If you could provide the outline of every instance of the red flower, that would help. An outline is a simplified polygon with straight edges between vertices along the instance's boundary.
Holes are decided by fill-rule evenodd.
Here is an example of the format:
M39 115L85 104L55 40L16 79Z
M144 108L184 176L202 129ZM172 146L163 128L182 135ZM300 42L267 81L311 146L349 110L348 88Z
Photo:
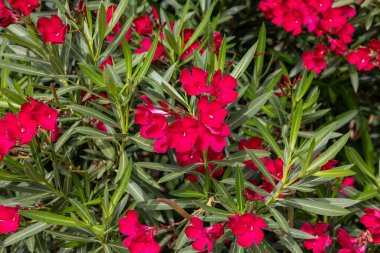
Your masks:
M327 32L336 32L342 28L346 23L347 22L344 10L340 8L330 8L325 12L324 12L322 17L319 23L323 29Z
M183 36L184 44L186 44L194 33L195 30L191 28L185 28L183 31Z
M16 232L19 226L20 219L20 215L17 208L2 206L4 205L0 205L0 234L4 234L12 232Z
M264 236L262 229L266 229L266 224L264 220L260 217L256 217L253 213L246 213L242 215L235 214L235 216L228 217L229 221L228 220L227 226L231 229L233 234L237 236L237 244L241 246L246 248L251 247L253 243L256 246L263 240Z
M314 51L308 51L304 52L301 56L303 59L305 68L308 70L314 70L316 74L319 74L322 70L326 68L326 62L324 59L324 57L328 51L328 48L323 44L321 43L314 47Z
M108 7L106 14L106 22L107 26L108 26L112 19L115 11L116 11L117 7L116 5L112 5ZM109 35L107 36L107 40L108 42L112 42L114 38L114 34L115 35L119 33L121 29L121 24L118 20L112 30L113 35ZM131 38L132 28L129 28L125 36L126 41L130 41ZM121 46L121 43L120 44Z
M369 45L368 43L368 48L370 48L372 50L376 51L380 51L380 40L372 39L371 38Z
M316 9L318 12L323 13L327 10L331 8L333 3L333 0L309 0L308 4L312 7Z
M33 10L40 7L40 4L38 0L8 0L9 4L13 7L21 11L24 16L28 16Z
M208 73L202 69L196 67L192 67L191 71L191 73L189 69L184 69L181 71L181 75L179 79L181 81L182 85L183 88L188 95L199 95L207 92L210 90L207 84Z
M253 137L248 140L241 140L238 145L239 151L242 151L246 149L259 149L264 150L264 148L260 148L262 143L262 139L258 137ZM250 168L249 167L255 170L257 170L258 169L256 165L254 164L252 160L249 160L244 162L246 168ZM266 158L260 158L261 161L264 162L264 159Z
M214 32L213 35L213 40L215 49L215 53L218 55L219 54L219 50L221 45L223 41L223 36L218 32Z
M134 19L133 24L134 22L135 29L138 34L143 35L147 35L152 33L153 23L150 18L148 14L145 14L145 16L140 16Z
M199 138L196 144L197 148L203 151L210 147L213 151L217 152L221 152L223 150L227 143L226 142L226 137L230 136L230 131L228 125L225 123L223 123L220 128L215 128L207 127L204 125L200 125L199 134Z
M135 49L135 53L138 54L144 53L149 51L152 44L152 40L147 37L146 37L142 40L141 44L141 48L139 48ZM158 43L154 55L153 62L158 61L156 60L162 59L166 57L166 54L164 46L160 43Z
M238 92L234 90L236 88L237 84L237 80L233 77L231 75L227 75L222 77L221 71L219 69L214 75L213 79L211 83L211 93L210 91L211 96L215 96L217 101L218 101L225 105L233 102L237 99L238 95Z
M99 66L101 70L105 70L103 69L108 65L113 66L114 62L113 64L113 57L111 56L109 56L104 62L99 65L101 66Z
M197 104L197 107L200 113L200 122L204 124L205 126L213 128L220 128L224 122L224 120L228 113L228 111L224 109L224 106L218 102L219 101L214 100L210 103L208 102L208 98L204 96L202 96Z
M365 215L364 215L360 218L360 222L368 229L372 236L374 245L375 244L380 244L380 210L376 209L369 208L365 209L364 208Z
M200 150L194 149L191 150L191 151L183 153L176 153L176 158L181 167L185 167L192 164L197 163L204 163L203 154ZM207 154L208 166L209 172L212 178L216 179L220 177L223 173L223 168L219 168L215 170L217 168L217 164L210 163L211 162L215 160L222 160L225 156L223 153L219 152L215 152L211 149L208 149ZM188 173L187 178L189 181L194 183L197 182L197 178L193 174L189 174ZM196 168L196 170L201 173L205 174L205 165L201 165Z
M199 42L195 42L184 52L183 53L181 57L181 60L185 60L197 50L200 45L200 43ZM202 55L204 51L204 50L202 47L199 51L200 54Z
M354 185L355 181L354 177L347 177L345 178L344 178L341 185L347 187L351 188L355 188ZM345 191L345 189L344 188L340 188L339 191L344 194L347 195L349 194Z
M0 1L0 27L6 28L11 24L12 24L16 21L16 17L14 15L9 9L3 2L4 1Z
M58 137L60 133L60 129L57 125L51 132L51 140L53 143L57 141L58 139Z
M199 122L195 119L188 117L184 117L186 118L179 119L175 121L169 126L168 131L168 146L171 148L175 148L177 152L189 152L193 147L198 137L199 126Z
M284 30L288 32L292 32L293 37L294 36L299 34L302 33L302 29L304 17L300 11L293 10L286 12L284 15L283 22L283 26Z
M338 253L364 253L366 249L366 244L360 245L358 245L358 238L351 238L346 230L339 228L338 231L337 240L342 249L339 250Z
M26 144L31 142L36 134L37 134L37 123L34 119L33 116L34 115L27 111L21 111L18 115L18 124L21 134L21 138L19 144L20 145Z
M321 169L322 171L327 170L333 169L335 166L336 165L339 163L339 160L329 160L327 163L322 166L321 165Z
M193 248L198 251L201 252L206 248L207 248L207 252L211 252L213 248L213 241L215 241L219 239L224 233L224 229L222 225L217 223L210 227L205 228L204 229L202 220L196 217L194 217L190 220L191 226L186 227L185 233L188 238L195 240L192 244Z
M146 226L141 225L139 221L137 212L133 210L126 211L126 216L119 220L119 226L120 232L128 237L123 241L123 245L129 249L130 253L140 253L144 252L149 253L157 253L160 251L160 247L158 243L154 240L153 231L146 232L149 228Z
M320 253L325 252L325 248L331 246L332 242L332 241L331 237L325 234L328 230L328 224L324 223L317 223L314 227L311 223L307 222L308 223L304 223L300 229L301 230L312 235L317 237L314 239L305 239L304 242L304 247L309 250L311 250L315 253Z
M330 48L332 52L340 55L344 55L346 53L347 49L347 44L344 42L340 40L335 39L329 36L328 35L328 39L330 44Z
M57 122L58 112L47 105L41 102L38 102L31 98L30 98L28 103L23 104L21 107L21 112L29 113L30 114L32 119L36 122L39 127L43 129L48 131L53 130L56 126Z
M374 68L375 66L371 60L370 54L370 50L367 48L358 48L357 51L352 51L348 53L347 58L348 62L354 65L356 65L357 69L360 70L368 71Z
M284 165L282 160L280 158L276 158L273 162L273 160L268 158L265 162L264 164L269 172L274 176L275 183L281 180L283 176L283 169ZM263 180L269 183L269 180L265 177L263 175Z
M6 153L7 155L11 149L16 145L17 139L21 139L21 133L18 126L17 117L13 114L8 114L2 119L0 119L0 161Z
M43 41L48 43L49 42L53 44L63 44L65 41L65 37L68 26L63 24L61 19L60 17L56 15L52 15L50 19L46 17L43 17L38 20L37 25L37 29L40 33L42 35Z

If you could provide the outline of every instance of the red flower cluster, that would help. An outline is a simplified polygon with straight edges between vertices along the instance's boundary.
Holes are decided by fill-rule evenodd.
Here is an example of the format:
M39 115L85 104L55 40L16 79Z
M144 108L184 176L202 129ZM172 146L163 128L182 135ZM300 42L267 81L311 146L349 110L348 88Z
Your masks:
M14 114L7 114L4 118L0 119L0 160L2 160L4 155L10 152L11 149L17 144L20 146L31 142L37 133L38 128L50 131L55 129L56 127L58 112L42 102L35 101L34 99L30 98L28 103L23 104L20 111L17 116Z
M138 219L138 213L133 210L128 210L125 217L121 218L119 221L119 226L120 232L128 237L123 241L123 245L128 248L130 253L139 253L143 252L152 253L157 253L160 251L160 247L158 243L154 239L154 233L155 227L148 227L141 224Z
M337 240L339 244L342 248L337 252L340 253L364 253L366 250L367 240L359 240L361 239L360 237L356 238L351 238L348 233L347 231L342 228L339 228L338 231Z
M246 213L242 215L235 214L235 215L229 218L227 225L232 231L233 234L237 236L237 244L243 247L247 248L252 246L253 243L256 246L263 240L264 236L262 229L266 229L266 225L265 221L261 217L257 217L251 213Z
M42 37L44 42L55 44L62 44L65 42L65 38L68 27L68 25L64 25L60 17L54 14L52 14L50 19L46 17L43 17L38 20L37 25L37 29L40 33Z
M313 253L321 253L325 252L325 247L330 247L332 243L332 239L330 236L326 235L326 233L329 229L329 227L327 223L317 223L314 227L311 223L307 222L308 223L304 223L300 229L301 230L312 235L316 237L315 239L305 239L304 242L304 247L309 250L312 250Z
M380 244L380 210L376 209L368 208L364 210L365 214L360 219L360 221L368 230L371 233L374 245L375 244Z
M179 107L172 109L164 102L159 102L162 108L156 108L146 96L142 97L146 105L138 105L135 116L135 122L141 126L140 133L142 137L156 140L154 144L154 150L159 153L165 153L168 147L177 150L177 156L180 164L189 165L189 161L202 162L202 153L206 150L211 150L208 158L212 159L224 157L221 153L226 145L226 138L231 134L228 125L223 121L227 115L226 106L236 100L238 94L235 90L237 83L236 79L229 75L222 77L220 70L215 73L210 86L207 82L208 73L202 69L194 67L192 70L184 69L181 74L180 79L184 89L188 95L200 95L199 99L197 103L198 112L194 115ZM168 118L172 116L175 120L169 124ZM190 159L184 162L183 158ZM213 166L208 167L213 171ZM199 167L197 171L203 171Z
M107 36L107 40L108 42L112 42L116 34L117 35L120 31L122 26L120 21L117 21L115 25L112 30L112 34L111 34ZM117 5L112 5L108 7L106 14L106 25L108 26L112 19L115 11L116 11L117 7ZM129 28L125 36L126 41L130 41L131 39L132 28Z
M372 39L371 39L370 43L366 46L361 46L355 51L350 51L347 56L347 58L348 62L354 65L356 65L357 69L360 70L368 71L372 69L376 66L380 68L380 40Z
M21 20L30 15L31 12L37 8L41 6L38 0L8 0L9 6L5 5L3 0L0 0L0 27L1 27L5 28L19 20Z
M4 205L0 205L0 234L4 234L14 232L16 232L19 226L20 219L20 215L17 208L2 206Z
M327 63L325 59L325 55L327 54L328 50L327 46L325 44L321 43L314 47L314 50L312 51L309 50L304 52L301 56L303 59L305 68L308 70L314 70L316 74L318 74L324 69L326 69Z
M302 33L304 27L307 27L307 31L313 33L319 37L325 37L330 45L331 52L337 54L342 55L346 53L347 49L347 44L352 42L352 36L355 30L352 24L348 23L348 19L353 18L356 14L355 9L349 6L345 6L337 8L332 8L333 0L264 0L259 3L259 9L264 13L266 18L271 19L274 24L280 26L281 24L287 32L292 32L292 36ZM302 56L306 69L310 70L314 69L317 74L322 70L326 68L326 63L324 59L324 54L328 52L327 48L321 56L316 48L314 52L308 51Z
M217 223L212 226L205 228L203 225L203 221L196 217L193 217L190 221L191 225L186 228L185 232L186 236L194 241L192 245L194 249L200 252L203 252L207 247L207 252L211 252L213 248L213 241L215 241L219 239L224 233L224 229L222 225L218 223Z

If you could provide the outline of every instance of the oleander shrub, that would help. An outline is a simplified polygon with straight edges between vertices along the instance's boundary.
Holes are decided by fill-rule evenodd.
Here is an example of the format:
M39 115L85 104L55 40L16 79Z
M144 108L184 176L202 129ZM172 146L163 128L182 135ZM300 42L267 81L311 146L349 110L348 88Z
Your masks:
M379 25L380 2L345 0L182 1L178 0L148 1L126 0L115 1L27 0L0 0L0 193L0 252L129 252L133 253L184 252L328 252L351 253L379 252L380 230L378 125L380 112L377 100L380 46L376 29Z

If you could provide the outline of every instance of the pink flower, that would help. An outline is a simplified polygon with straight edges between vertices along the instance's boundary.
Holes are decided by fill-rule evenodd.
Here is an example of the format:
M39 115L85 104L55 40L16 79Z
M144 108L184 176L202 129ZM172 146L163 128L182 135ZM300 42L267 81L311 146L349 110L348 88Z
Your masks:
M152 33L153 23L150 18L148 14L145 14L145 16L140 16L134 19L133 23L135 27L136 32L141 35L147 35Z
M183 153L184 152L189 152L193 147L198 137L199 126L199 122L195 119L188 117L183 118L175 120L168 128L168 146L171 148L175 148L177 152Z
M213 79L211 83L211 90L210 95L216 97L216 100L226 105L233 102L237 99L238 95L238 93L235 89L237 85L237 80L233 77L231 75L227 75L222 77L221 71L219 69L214 75Z
M207 248L207 252L211 252L213 248L213 241L215 241L219 239L224 233L224 229L222 225L217 223L212 226L205 228L203 226L203 221L196 217L194 217L190 220L191 226L186 227L185 233L188 238L191 239L195 240L192 244L193 248L198 251L201 252L206 248Z
M138 54L144 53L149 51L152 44L152 42L150 38L146 37L142 40L141 44L141 48L139 48L135 49L135 53ZM164 59L166 56L166 52L164 46L160 43L158 43L154 55L153 62L154 62L160 59Z
M38 20L37 25L37 29L40 33L42 35L43 41L48 43L49 42L53 44L63 44L65 41L65 37L68 26L63 24L61 19L58 15L53 14L50 19L46 17L43 17Z
M12 24L16 21L16 17L15 16L10 10L3 2L4 1L0 1L0 27L6 28L11 24Z
M366 249L366 244L360 245L359 247L358 242L358 238L351 238L346 230L339 228L338 231L337 240L339 244L342 248L337 252L340 253L364 253Z
M300 229L301 230L312 235L317 237L314 239L305 239L304 242L304 247L309 250L311 250L315 253L320 253L325 252L325 248L331 246L332 242L332 241L331 237L325 234L328 230L328 224L324 223L317 223L314 227L311 223L307 222L305 223L304 223Z
M0 234L4 234L14 232L16 232L19 226L20 219L20 215L17 208L2 206L4 205L0 205Z
M354 65L356 65L357 69L360 70L368 71L374 68L375 66L371 60L370 54L370 50L367 48L358 48L357 51L352 51L348 53L347 58L348 62Z
M13 7L21 11L21 12L24 16L28 16L33 10L40 7L40 4L38 0L8 0L9 4Z
M181 75L179 79L182 84L182 86L185 91L188 95L199 95L207 92L211 89L207 86L207 83L208 73L202 69L196 67L192 67L191 71L191 73L189 69L184 69L181 71Z
M231 229L233 234L237 236L237 244L243 247L247 248L252 246L253 243L256 246L263 240L264 236L262 229L266 229L266 225L265 221L261 217L257 217L251 213L246 213L242 215L234 214L236 215L228 217L229 220L227 224L228 228Z
M364 215L360 218L360 222L368 229L372 236L374 245L375 244L380 244L380 210L376 209L369 208L365 209L364 208L365 215Z
M138 219L138 215L136 211L132 210L128 210L125 217L121 218L119 221L119 226L120 232L128 237L123 241L123 245L129 249L130 253L157 253L160 251L160 247L158 243L154 240L153 231L149 227L141 225ZM151 230L147 232L147 230Z
M316 74L319 74L322 70L326 68L326 62L324 59L324 57L328 51L328 47L321 43L314 47L314 51L308 51L304 52L301 56L304 62L304 65L307 70L314 70Z

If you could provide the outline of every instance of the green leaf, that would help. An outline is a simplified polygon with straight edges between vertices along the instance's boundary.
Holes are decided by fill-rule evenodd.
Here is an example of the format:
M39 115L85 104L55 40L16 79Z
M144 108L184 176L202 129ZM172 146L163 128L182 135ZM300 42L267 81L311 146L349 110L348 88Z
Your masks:
M289 227L289 231L288 231L290 235L294 238L301 239L315 239L316 237L310 234L298 229L290 228Z
M110 215L125 192L131 176L132 170L132 161L128 160L125 156L125 162L119 163L120 164L118 165L123 167L119 167L119 173L123 173L123 174L119 183L115 191L112 196L111 201L111 208L109 214ZM121 168L124 167L126 168Z
M254 119L256 125L260 133L263 138L269 145L280 159L284 161L284 158L282 150L280 148L277 143L272 136L267 130L263 124L256 119Z
M7 246L12 245L21 241L25 239L35 235L51 227L51 225L43 222L37 222L17 232L12 234L6 238L3 242L4 246Z
M22 74L34 76L49 77L58 77L55 75L49 74L37 69L33 67L28 66L23 64L19 64L7 61L1 60L0 61L0 69L6 69L10 71Z
M347 134L343 136L332 145L319 156L313 161L307 169L307 174L313 173L315 171L325 164L337 154L344 146L348 140L349 138L349 133L347 133Z
M300 102L297 106L295 110L292 114L292 121L290 134L289 141L289 148L291 153L293 153L298 136L298 134L301 124L303 111L302 102Z
M235 190L237 206L239 211L242 212L245 210L245 199L243 195L244 185L244 177L243 172L241 168L237 167L235 171Z
M69 199L70 202L73 206L80 217L88 224L96 225L96 221L94 217L90 213L86 207L81 203L78 201L74 199Z
M139 80L146 75L152 62L158 43L158 37L156 37L152 43L148 53L146 55L144 60L139 66L140 68L138 73L137 74L138 80Z
M277 209L269 207L269 210L271 214L272 214L274 218L277 222L277 223L284 232L288 232L289 230L289 226L285 218L284 217Z
M196 202L196 206L197 205L201 208L211 213L220 215L228 217L228 216L232 216L235 215L231 212L214 207L203 204L199 202Z
M0 88L0 92L11 101L19 105L21 105L27 102L27 100L22 96L10 90L11 89Z
M255 85L255 87L257 87L261 77L262 68L263 66L265 53L266 45L266 32L265 23L263 23L260 30L258 39L257 44L257 55L255 61L253 79L253 81Z
M175 172L170 173L166 175L159 179L157 183L163 183L169 181L170 181L183 175L192 171L199 166L203 164L197 163L195 164L193 164L181 169L181 171Z
M313 200L303 199L298 198L298 199L294 198L296 199L279 199L278 201L282 204L286 206L289 206L301 209L302 210L310 212L317 214L329 216L341 216L346 215L350 213L350 211L341 207L323 202L318 199Z
M335 168L333 169L321 171L316 172L318 173L313 174L313 176L316 176L325 178L329 178L344 177L355 175L355 172L352 171L348 169L350 168L343 169ZM352 167L351 165L350 167Z
M296 88L295 94L296 93L295 97L297 102L298 102L301 100L308 90L314 78L315 74L314 70L313 72L312 70L308 76L306 70L304 70L302 76L302 78L299 84Z
M104 123L114 127L118 127L119 129L119 124L115 121L107 116L94 109L85 106L79 105L68 105L68 107L81 114L88 117L93 118L94 118L103 122Z
M104 87L105 85L104 79L103 78L96 70L94 66L89 64L84 63L80 63L78 64L81 70L87 78L88 78L93 82L96 84Z
M58 152L71 136L73 134L77 127L81 122L82 121L78 121L73 124L72 124L70 128L64 132L64 133L57 141L54 145L54 151L57 152Z
M231 131L235 129L240 126L249 119L253 117L256 113L260 111L261 108L267 101L272 95L271 93L267 93L258 97L252 101L247 105L241 109L237 112L231 115L227 122Z
M199 24L198 25L193 34L187 42L183 49L182 48L182 53L186 51L198 38L205 30L208 22L209 22L212 12L217 2L214 2L209 8L205 14L204 14L203 18Z
M232 76L237 79L245 72L255 55L256 50L257 46L257 41L247 52L239 62L236 66L231 74L231 76Z
M178 190L170 191L169 194L173 196L187 198L203 198L206 196L203 193L187 189L182 189Z
M20 214L25 217L30 219L39 221L54 225L58 225L72 227L81 227L86 226L86 224L79 222L75 220L70 217L59 215L45 211L29 210L19 210Z
M58 238L66 241L81 242L89 242L87 243L94 242L98 242L97 240L83 235L84 234L79 235L72 233L56 231L51 231L49 230L44 232L47 233Z

